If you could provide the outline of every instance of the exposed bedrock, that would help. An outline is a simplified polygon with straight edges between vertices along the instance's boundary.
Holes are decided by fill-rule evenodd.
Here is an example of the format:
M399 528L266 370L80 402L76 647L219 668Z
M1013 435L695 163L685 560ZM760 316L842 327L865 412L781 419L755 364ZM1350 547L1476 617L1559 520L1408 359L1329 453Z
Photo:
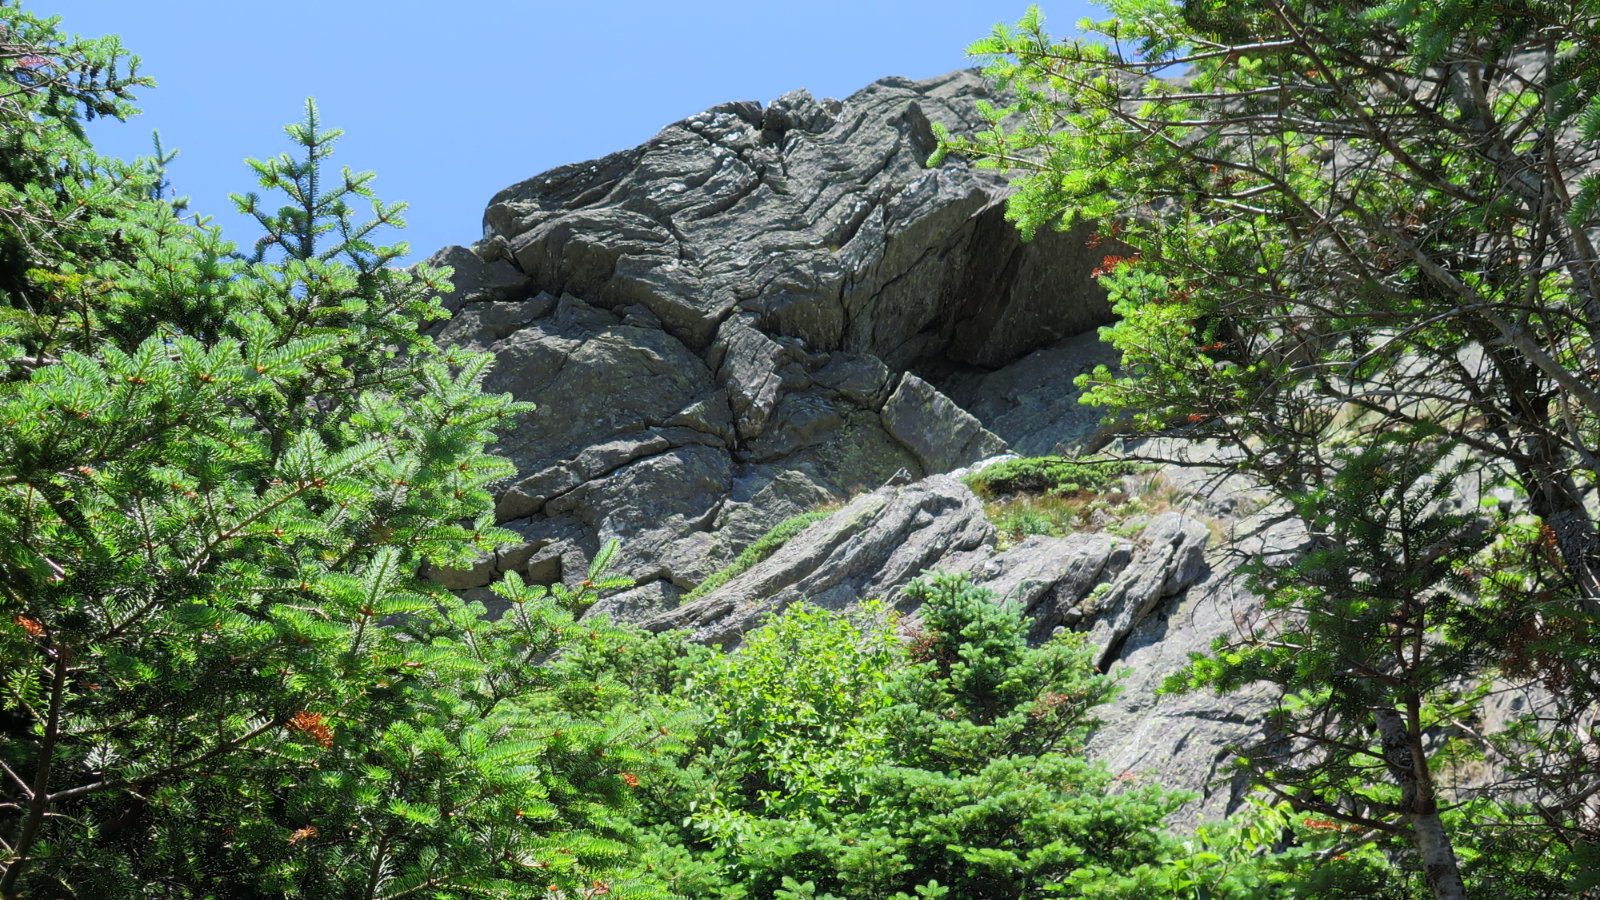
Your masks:
M793 340L802 351L868 353L901 370L923 357L940 356L991 368L1106 320L1104 298L1084 275L1098 257L1079 234L1048 234L1026 246L1003 218L1004 180L960 164L925 170L923 162L934 148L931 120L955 127L976 126L973 104L986 90L974 73L961 72L923 82L885 78L842 102L793 91L763 109L753 102L725 104L669 126L646 145L593 162L561 167L496 194L485 216L484 254L511 259L542 290L573 293L603 307L642 305L659 318L663 329L696 351L705 351L736 313L761 333Z
M688 628L698 640L733 645L770 613L802 599L839 609L868 596L902 604L907 583L932 567L966 572L1027 609L1039 640L1062 628L1086 632L1103 667L1133 666L1128 690L1094 743L1097 753L1128 769L1158 769L1180 786L1201 790L1250 716L1218 710L1215 700L1155 701L1154 685L1235 618L1229 576L1205 554L1212 527L1180 512L1163 513L1126 538L1102 533L1033 538L1000 553L982 504L957 476L965 468L1011 450L1033 455L1094 441L1099 413L1078 404L1071 378L1113 358L1092 333L1110 314L1090 272L1106 249L1090 250L1082 232L1046 233L1024 245L1002 213L1008 190L1002 177L958 163L926 170L934 120L958 130L979 125L973 104L987 92L975 73L960 72L921 82L885 78L841 102L796 91L766 105L731 102L673 124L641 147L541 174L498 193L488 208L481 242L442 250L429 262L455 269L449 321L434 326L439 340L492 353L498 360L488 387L538 404L499 441L518 473L496 488L497 518L522 540L467 569L428 572L451 589L492 603L488 585L513 570L536 584L576 580L605 541L623 541L622 567L639 585L595 609L658 628ZM689 605L681 598L785 518L824 507L835 508L761 563Z
M673 124L641 147L541 174L498 193L485 214L485 237L471 248L447 247L430 261L455 268L457 289L445 302L454 317L437 331L440 339L492 352L498 359L491 387L539 404L500 443L519 473L497 496L497 518L527 535L542 578L555 571L547 558L583 553L614 537L624 540L634 577L679 591L695 585L783 517L878 487L902 471L913 479L950 470L1005 451L1006 442L914 370L976 378L1107 320L1108 305L1088 274L1097 259L1080 233L1048 233L1025 245L1003 215L1005 180L961 163L926 169L936 119L958 129L978 124L974 104L987 90L975 73L959 72L924 82L885 78L841 102L795 91L767 105L731 102ZM486 561L468 572L441 574L454 587L481 587L506 568Z

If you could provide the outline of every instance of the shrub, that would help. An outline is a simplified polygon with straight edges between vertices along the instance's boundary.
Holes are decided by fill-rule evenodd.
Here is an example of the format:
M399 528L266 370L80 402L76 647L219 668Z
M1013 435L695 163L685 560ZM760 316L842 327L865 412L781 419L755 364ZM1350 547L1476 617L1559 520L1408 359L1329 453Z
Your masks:
M1129 786L1080 754L1093 706L1111 696L1111 682L1093 671L1081 636L1069 634L1040 647L1028 647L1022 614L959 576L936 575L910 589L923 604L921 629L898 637L895 622L873 605L855 618L798 605L782 615L682 690L683 700L706 718L683 761L679 783L649 813L656 845L648 858L675 873L674 891L691 896L858 898L1049 897L1080 869L1107 873L1101 881L1165 860L1173 845L1160 833L1161 820L1182 799L1152 786Z
M1085 461L1054 457L1036 457L1002 461L967 477L966 482L975 492L987 498L1019 493L1064 495L1078 493L1101 493L1118 488L1122 477L1145 470L1139 464L1125 460Z

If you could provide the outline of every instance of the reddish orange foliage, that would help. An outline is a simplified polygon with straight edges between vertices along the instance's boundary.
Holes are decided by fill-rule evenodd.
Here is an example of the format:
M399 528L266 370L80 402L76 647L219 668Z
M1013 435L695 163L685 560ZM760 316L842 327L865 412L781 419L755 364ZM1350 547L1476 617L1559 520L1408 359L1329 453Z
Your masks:
M333 740L333 734L331 729L323 720L321 714L302 711L294 716L285 726L292 732L303 733L315 740L325 749L331 748Z
M1100 266L1091 272L1091 277L1097 278L1111 274L1122 265L1132 265L1139 261L1139 256L1123 257L1113 254L1109 254L1104 257Z

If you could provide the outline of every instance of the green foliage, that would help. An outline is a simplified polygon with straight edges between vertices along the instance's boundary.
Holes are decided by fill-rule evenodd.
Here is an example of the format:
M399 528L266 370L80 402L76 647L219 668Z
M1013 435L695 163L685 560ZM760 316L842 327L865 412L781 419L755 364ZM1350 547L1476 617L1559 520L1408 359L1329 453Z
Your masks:
M966 482L985 502L986 513L997 532L999 549L1006 549L1034 535L1059 536L1075 531L1094 531L1106 527L1123 527L1118 523L1151 511L1165 502L1151 484L1137 496L1131 496L1124 490L1127 476L1149 471L1150 466L1125 460L1086 461L1052 457L1007 460L966 478Z
M435 347L418 329L437 316L449 271L387 267L405 248L375 245L376 228L397 222L399 207L372 202L374 219L358 222L349 201L370 198L370 173L323 177L338 132L321 127L314 105L289 132L296 154L253 164L264 187L289 198L274 214L254 194L238 199L267 229L252 260L240 261L216 231L180 221L161 172L169 153L130 165L93 156L77 126L79 116L126 115L131 78L115 41L66 40L51 23L0 5L1 238L6 268L0 287L0 600L0 751L9 774L0 784L0 896L473 897L590 890L598 879L634 896L652 895L624 872L619 816L673 728L583 648L622 640L606 622L573 619L619 581L604 575L609 547L579 590L502 585L513 611L498 621L415 577L424 561L462 564L511 537L493 524L489 484L512 470L485 450L496 427L528 407L481 391L489 357Z
M1120 489L1120 482L1126 476L1149 468L1126 460L1087 461L1057 457L1037 457L1008 460L987 467L978 473L967 477L965 481L974 491L987 498L1016 493L1065 495L1079 493L1097 494Z
M1256 762L1257 775L1300 803L1388 835L1423 833L1396 822L1442 822L1458 846L1449 866L1400 854L1437 897L1461 895L1440 872L1456 868L1513 896L1556 896L1557 858L1600 837L1585 792L1567 773L1593 757L1578 732L1593 728L1600 698L1590 646L1600 614L1600 541L1587 493L1600 477L1600 398L1589 375L1600 338L1600 296L1589 224L1599 188L1575 134L1600 121L1600 61L1590 6L1540 2L1375 3L1362 7L1310 2L1110 0L1111 19L1084 23L1089 39L1053 40L1036 9L971 48L1009 95L976 136L941 135L937 158L954 153L1017 176L1007 212L1025 233L1093 221L1105 256L1097 271L1119 318L1102 333L1122 354L1122 366L1083 378L1087 399L1170 441L1209 440L1227 448L1229 469L1272 491L1313 529L1313 550L1303 563L1256 579L1273 615L1246 647L1225 646L1190 674L1200 684L1233 689L1262 678L1286 689L1284 746ZM1512 684L1544 681L1546 708L1496 734L1479 731L1477 680L1498 674ZM1511 514L1488 524L1428 512L1451 468L1485 494L1499 487ZM1517 790L1453 808L1452 781L1488 754ZM1337 728L1385 730L1411 752L1378 751L1375 733L1339 734ZM1419 486L1384 479L1389 467L1431 475ZM1452 543L1424 565L1420 534ZM1443 445L1457 448L1461 465L1425 457ZM1543 818L1513 827L1531 795ZM1409 662L1378 637L1413 647ZM1408 457L1397 436L1421 443Z
M9 3L0 7L0 202L0 293L8 298L0 324L0 339L20 328L34 356L48 347L48 326L33 326L33 316L49 313L48 291L33 283L27 272L71 252L95 258L122 255L116 224L124 217L125 202L151 190L152 178L144 165L100 158L89 152L81 121L106 116L124 119L134 111L131 101L137 88L154 85L149 78L137 75L138 59L129 55L116 38L69 38L57 31L55 19L42 19Z
M1065 525L1059 516L1053 516L1048 513L1029 506L1010 509L990 515L990 519L1006 547L1019 543L1027 537L1036 535L1053 536L1062 536L1065 532Z
M802 513L787 519L774 526L754 543L742 551L732 563L713 574L683 597L681 602L690 603L713 591L769 558L791 539L813 523L829 516L835 510L826 508Z
M716 774L701 805L705 831L721 837L742 830L750 812L777 817L823 809L841 798L858 798L862 771L882 760L883 734L869 719L887 703L883 693L897 643L886 611L870 602L848 617L801 604L748 637L739 652L714 658L684 689L693 706L709 717L708 727L721 743L708 748L703 765ZM729 777L753 769L762 772L761 780Z
M902 638L882 609L869 604L853 618L804 607L793 608L686 685L681 696L708 716L683 763L683 780L655 809L656 868L674 873L673 891L689 896L760 897L1044 897L1064 889L1076 872L1093 870L1112 880L1144 866L1161 866L1175 847L1160 831L1161 821L1180 799L1085 761L1080 752L1092 723L1087 712L1113 692L1108 678L1094 674L1080 636L1066 636L1039 647L1028 647L1024 617L959 576L936 575L910 589L922 606L920 626Z

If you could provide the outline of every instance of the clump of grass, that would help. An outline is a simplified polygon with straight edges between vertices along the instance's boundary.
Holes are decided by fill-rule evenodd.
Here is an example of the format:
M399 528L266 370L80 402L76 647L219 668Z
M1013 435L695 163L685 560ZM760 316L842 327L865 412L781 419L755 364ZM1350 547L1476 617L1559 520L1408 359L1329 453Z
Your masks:
M1124 460L1089 463L1055 457L1042 457L1006 461L967 478L967 483L985 502L986 513L998 532L998 548L1004 551L1032 535L1062 536L1072 531L1095 531L1134 516L1151 513L1154 507L1163 505L1154 485L1137 496L1129 496L1125 490L1124 477L1147 471L1152 467Z
M732 563L715 573L682 597L682 603L693 602L715 590L770 557L793 537L815 522L830 515L835 510L831 506L814 510L791 517L774 526L754 543L741 552Z
M1148 470L1148 466L1125 460L1109 460L1101 462L1086 462L1058 457L1035 457L1010 460L991 466L976 474L967 477L966 482L976 493L990 499L1009 494L1045 494L1068 495L1082 493L1099 494L1118 489L1123 476Z
M1030 508L1015 508L1000 515L993 523L998 531L1019 541L1027 536L1034 535L1061 536L1063 534L1060 524L1049 514L1039 510Z
M1071 530L1071 522L1076 516L1061 497L1024 496L984 502L986 514L997 530L999 549L1007 549L1034 535L1061 537Z

